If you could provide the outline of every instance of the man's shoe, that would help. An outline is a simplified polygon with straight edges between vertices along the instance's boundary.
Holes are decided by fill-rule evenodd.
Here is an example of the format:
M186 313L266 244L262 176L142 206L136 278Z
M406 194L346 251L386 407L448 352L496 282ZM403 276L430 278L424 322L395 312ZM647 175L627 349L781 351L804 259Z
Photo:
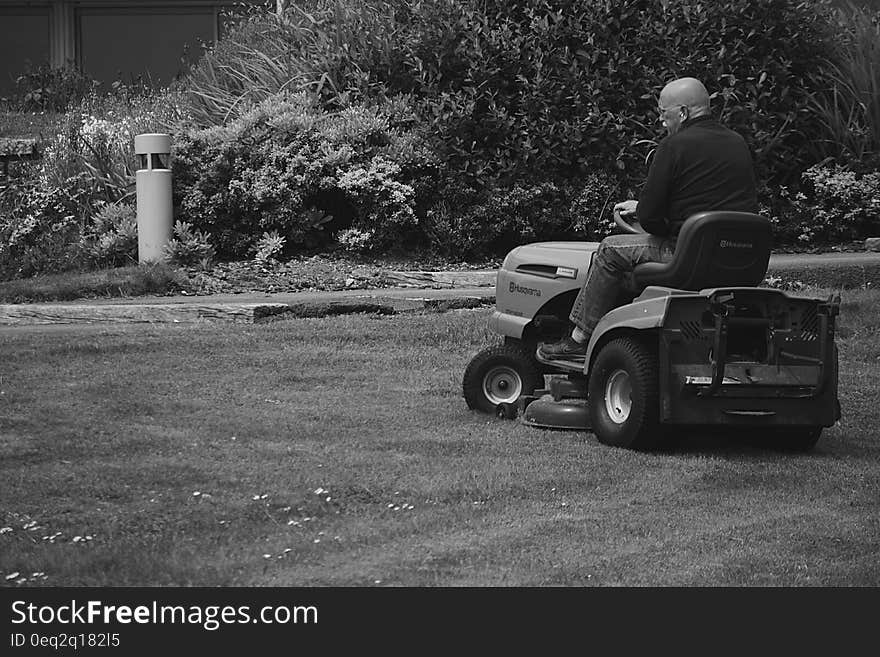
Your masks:
M556 343L542 343L539 347L539 353L541 357L550 360L567 360L584 362L585 361L587 345L578 342L569 336Z

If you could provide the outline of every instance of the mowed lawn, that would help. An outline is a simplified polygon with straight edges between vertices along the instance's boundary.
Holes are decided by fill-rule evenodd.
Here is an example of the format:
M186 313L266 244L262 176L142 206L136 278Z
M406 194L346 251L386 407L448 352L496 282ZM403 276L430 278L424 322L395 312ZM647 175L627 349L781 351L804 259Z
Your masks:
M768 585L879 585L880 575L880 292L847 292L840 327L842 422L825 433L814 453L793 456L710 434L683 439L660 453L638 453L602 446L587 432L549 432L470 412L461 397L461 374L472 355L494 339L485 329L489 309L424 314L284 320L263 324L124 325L0 332L0 582L4 586L241 585L319 586Z

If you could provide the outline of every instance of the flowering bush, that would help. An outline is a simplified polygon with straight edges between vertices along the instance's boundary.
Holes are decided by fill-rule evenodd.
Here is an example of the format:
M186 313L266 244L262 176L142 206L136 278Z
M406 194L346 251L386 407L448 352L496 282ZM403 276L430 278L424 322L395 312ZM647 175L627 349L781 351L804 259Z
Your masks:
M415 228L416 182L434 168L433 161L415 133L399 126L398 118L392 111L356 106L337 113L324 113L308 94L280 94L259 104L227 126L192 130L176 137L173 162L176 204L180 214L200 229L211 234L221 257L240 257L256 250L260 234L276 231L295 251L329 243L339 231L353 228L370 237L364 248L384 247L402 244Z
M124 90L115 95L105 96L91 95L67 112L53 138L44 146L40 174L50 184L60 184L69 177L83 173L94 179L96 189L106 203L114 203L134 195L134 175L137 168L134 150L134 138L137 134L164 131L178 117L174 93L170 91L159 94L133 97Z
M368 251L373 242L374 234L372 231L363 231L353 228L341 230L337 237L338 242L342 246L344 250L354 253L358 253Z
M358 210L355 227L361 229L361 236L369 236L361 248L385 247L390 246L413 229L417 222L413 211L415 193L413 187L401 182L401 167L379 155L364 166L358 166L343 173L337 180L337 186L354 205Z
M100 199L108 203L113 203L127 196L133 188L133 133L127 120L113 121L70 111L65 117L60 130L45 146L39 176L46 184L59 186L72 176L83 173L94 179L96 192Z
M803 173L800 190L782 189L782 195L790 205L771 217L776 229L777 241L810 245L852 241L880 233L880 171L859 173L839 166L813 166Z
M52 185L37 177L6 188L0 194L0 276L6 279L60 271L79 265L80 257L77 247L84 226L92 209L91 200L94 194L94 188L87 176L79 175L64 180L61 185Z

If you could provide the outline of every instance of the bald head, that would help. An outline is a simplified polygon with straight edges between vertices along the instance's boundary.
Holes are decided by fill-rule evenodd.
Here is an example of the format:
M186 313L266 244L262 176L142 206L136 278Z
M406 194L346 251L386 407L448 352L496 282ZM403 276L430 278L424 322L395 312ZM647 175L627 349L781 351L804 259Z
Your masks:
M670 135L677 133L685 124L687 120L709 114L709 95L703 84L694 78L681 78L668 83L661 91L658 110L660 115L659 119Z
M686 106L689 110L689 117L701 116L708 113L710 104L709 95L705 87L698 79L686 77L669 82L662 90L660 96L660 102L663 107L680 106Z

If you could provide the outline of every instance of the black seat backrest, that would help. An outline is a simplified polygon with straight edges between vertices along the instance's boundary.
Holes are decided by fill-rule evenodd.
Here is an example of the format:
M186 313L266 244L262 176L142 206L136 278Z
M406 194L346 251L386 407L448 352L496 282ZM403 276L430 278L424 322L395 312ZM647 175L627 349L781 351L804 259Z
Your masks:
M730 211L712 211L694 214L682 226L676 245L673 258L669 263L644 263L634 268L634 276L637 283L643 286L654 285L694 291L711 287L734 286L756 286L762 282L766 274L772 245L772 232L770 222L764 217L750 213Z

